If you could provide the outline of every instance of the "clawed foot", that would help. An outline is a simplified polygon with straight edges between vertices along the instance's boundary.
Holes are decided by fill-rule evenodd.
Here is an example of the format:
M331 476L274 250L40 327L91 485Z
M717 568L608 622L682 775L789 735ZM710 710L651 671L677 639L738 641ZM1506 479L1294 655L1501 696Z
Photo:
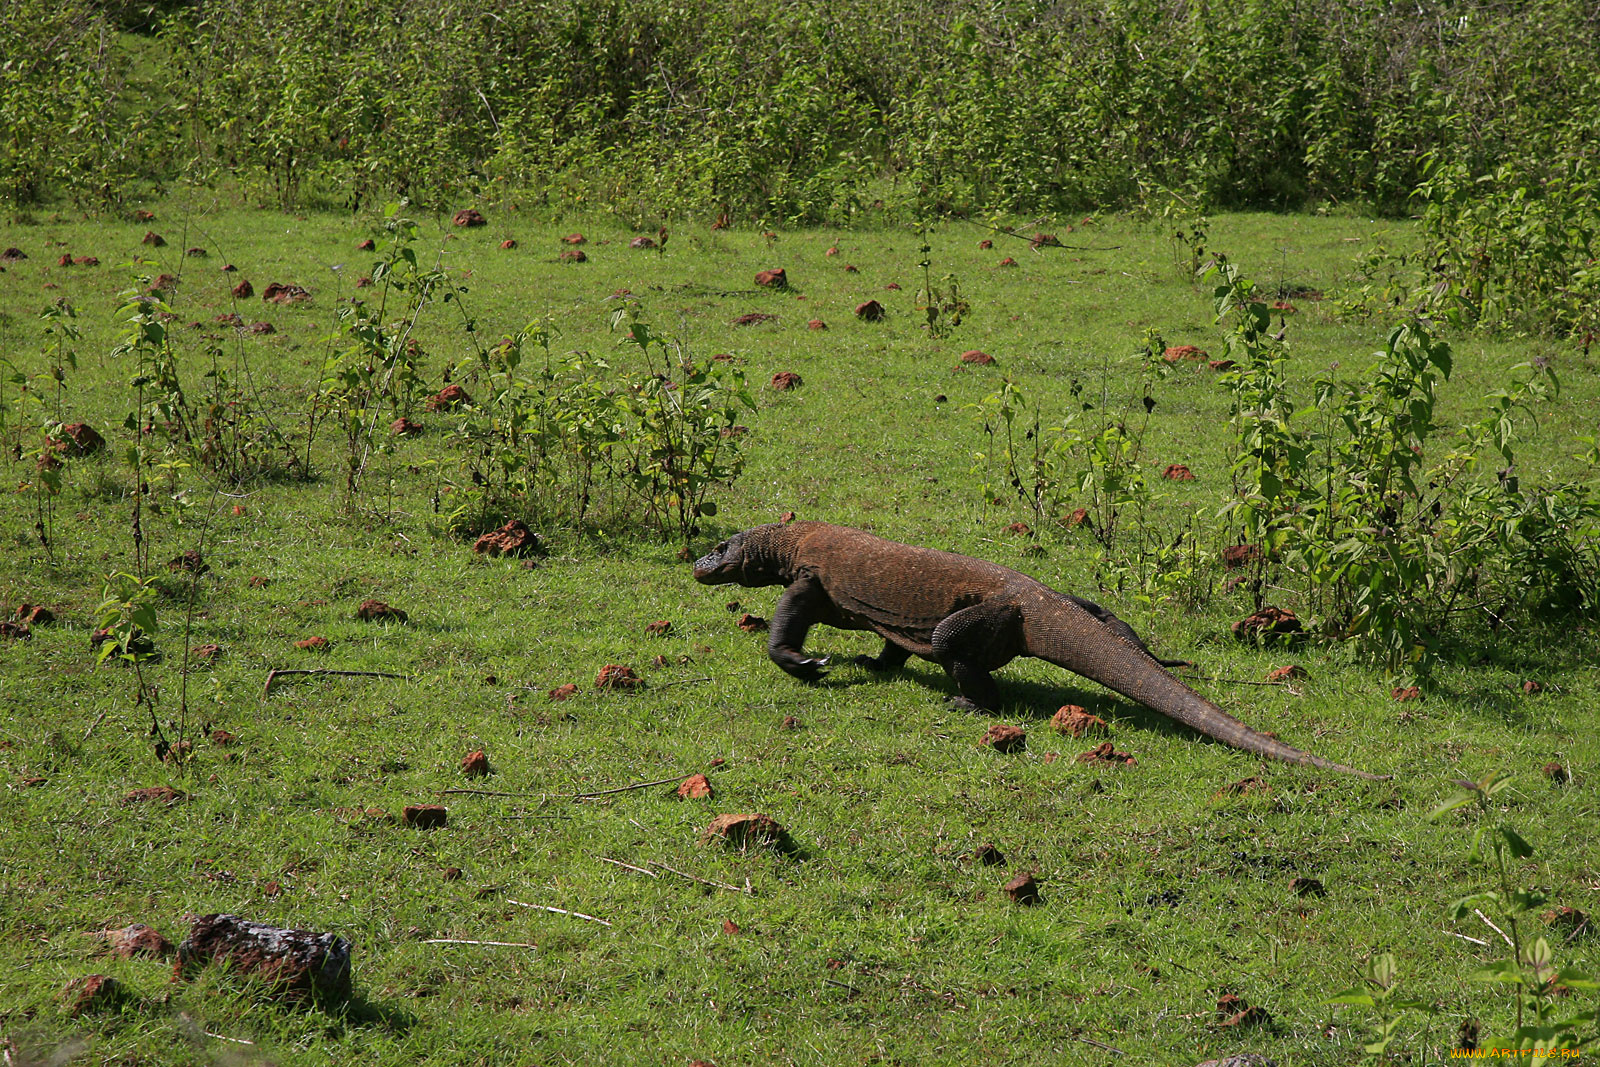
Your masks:
M964 696L956 695L946 698L946 703L951 709L972 712L984 712L992 710Z
M792 653L782 654L774 653L772 658L784 671L795 677L805 681L818 681L826 675L826 668L830 662L829 657L807 658Z
M863 655L854 656L853 663L875 673L885 673L897 669L899 665L891 662L887 662L880 657Z

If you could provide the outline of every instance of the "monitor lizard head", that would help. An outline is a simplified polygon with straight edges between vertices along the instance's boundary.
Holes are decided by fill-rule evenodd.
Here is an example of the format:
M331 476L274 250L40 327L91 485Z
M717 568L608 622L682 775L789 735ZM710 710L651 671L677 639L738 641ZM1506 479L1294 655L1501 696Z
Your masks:
M771 534L785 530L781 524L770 524L753 528L732 535L694 563L693 571L696 581L708 585L731 584L755 587L787 583L786 556L779 548Z

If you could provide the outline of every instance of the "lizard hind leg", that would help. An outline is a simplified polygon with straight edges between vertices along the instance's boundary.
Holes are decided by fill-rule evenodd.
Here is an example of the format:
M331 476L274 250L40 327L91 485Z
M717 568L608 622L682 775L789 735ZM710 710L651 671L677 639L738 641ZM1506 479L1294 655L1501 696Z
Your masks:
M993 710L1000 706L999 688L990 674L1023 652L1021 613L1015 602L985 601L960 610L943 619L934 630L932 638L934 657L949 672L961 694L950 702L961 708Z

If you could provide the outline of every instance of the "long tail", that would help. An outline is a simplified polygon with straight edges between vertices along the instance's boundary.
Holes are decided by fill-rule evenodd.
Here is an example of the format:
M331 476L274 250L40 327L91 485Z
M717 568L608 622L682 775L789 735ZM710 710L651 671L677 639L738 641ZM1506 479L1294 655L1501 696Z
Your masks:
M1057 604L1060 612L1040 611L1037 616L1025 612L1028 653L1090 679L1225 744L1280 761L1338 771L1373 780L1388 780L1391 776L1376 775L1307 753L1250 727L1207 700L1161 667L1148 652L1063 597Z

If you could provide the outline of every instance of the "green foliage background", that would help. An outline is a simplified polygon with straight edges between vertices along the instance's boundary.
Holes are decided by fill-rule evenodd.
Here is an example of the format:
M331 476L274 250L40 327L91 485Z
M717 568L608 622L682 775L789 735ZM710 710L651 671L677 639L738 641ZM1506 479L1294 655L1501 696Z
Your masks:
M843 0L789 7L730 0L497 0L469 5L449 0L260 0L147 6L22 0L0 19L1 195L14 204L61 192L81 201L117 201L145 183L233 174L291 204L401 193L427 203L495 189L612 206L637 215L714 209L798 222L843 221L877 202L954 210L1048 211L1138 202L1154 189L1173 190L1206 206L1293 207L1346 200L1399 209L1430 167L1449 163L1475 175L1514 161L1534 184L1593 153L1600 122L1600 70L1592 61L1600 14L1580 0L1398 4L1117 0L1102 4Z

